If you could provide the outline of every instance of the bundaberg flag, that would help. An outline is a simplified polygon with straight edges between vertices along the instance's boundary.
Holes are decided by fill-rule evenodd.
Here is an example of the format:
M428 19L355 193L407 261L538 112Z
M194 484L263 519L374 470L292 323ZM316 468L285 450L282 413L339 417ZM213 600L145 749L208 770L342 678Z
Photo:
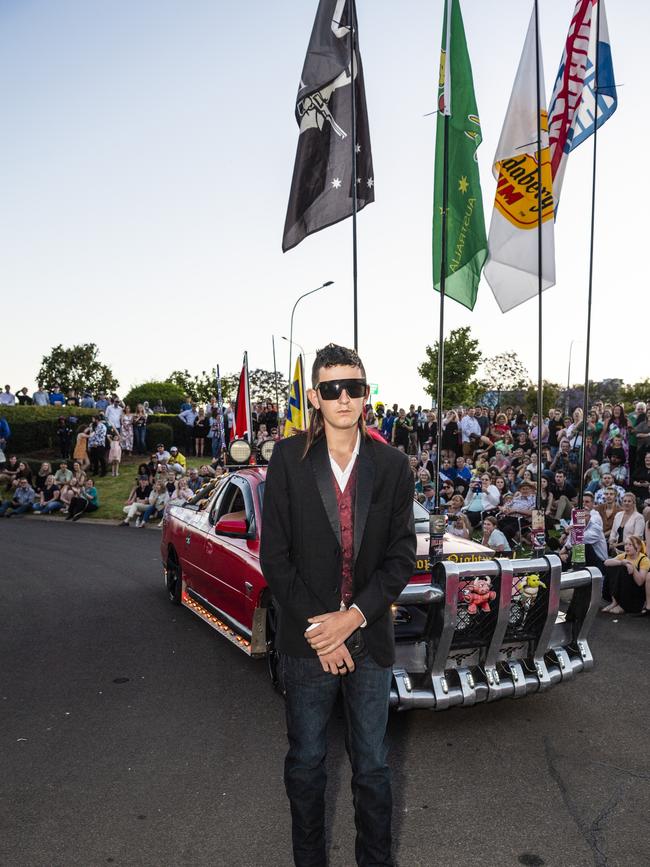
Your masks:
M295 115L300 131L282 243L284 253L296 245L307 236L352 215L354 179L352 145L352 69L354 73L356 128L357 211L374 200L374 179L362 65L358 48L356 16L352 23L353 5L349 0L320 0L303 69L297 98ZM354 35L354 63L351 62L350 39L351 23Z
M290 436L299 431L303 431L307 429L307 412L306 399L304 385L304 371L301 354L297 359L293 379L291 386L284 431L284 437Z
M533 8L528 30L493 165L497 185L488 241L489 255L483 272L503 313L538 295L540 269L538 244L540 207L542 246L541 279L542 291L555 284L554 222L554 205L541 46ZM538 105L540 109L540 147L538 153ZM541 160L541 190L539 190L538 169Z
M604 0L577 0L553 92L549 110L549 131L551 164L556 214L565 170L570 152L595 132L595 125L599 127L608 120L617 108L617 94L615 85L612 58ZM596 80L596 57L598 62L598 99L595 94Z
M445 276L445 294L472 310L475 304L481 272L487 255L487 243L477 157L477 150L482 140L480 124L474 92L472 72L466 41L459 0L446 0L443 29L438 96L438 113L436 137L433 228L433 280L435 290L440 291L442 261L442 226L444 173L447 169L447 202ZM444 124L448 125L447 161L445 167Z

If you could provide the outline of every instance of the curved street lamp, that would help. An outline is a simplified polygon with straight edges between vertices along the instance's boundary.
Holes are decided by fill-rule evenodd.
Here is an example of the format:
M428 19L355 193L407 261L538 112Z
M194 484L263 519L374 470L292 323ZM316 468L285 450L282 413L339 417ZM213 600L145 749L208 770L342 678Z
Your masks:
M291 391L292 377L293 373L292 368L292 347L294 342L293 339L293 322L295 310L299 302L304 298L326 287L333 285L334 281L329 280L325 282L318 287L305 293L298 297L292 308L290 324L289 347L289 385L288 400L290 399Z

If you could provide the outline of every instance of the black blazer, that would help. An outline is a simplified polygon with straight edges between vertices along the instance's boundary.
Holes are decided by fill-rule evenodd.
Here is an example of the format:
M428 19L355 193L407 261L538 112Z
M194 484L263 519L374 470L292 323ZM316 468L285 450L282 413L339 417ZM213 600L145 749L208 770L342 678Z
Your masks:
M278 442L273 452L266 476L260 558L263 574L275 598L278 611L276 646L278 650L293 656L309 657L315 653L304 638L308 617L339 610L341 595L341 555L339 517L333 478L325 436L318 440L302 460L306 435L296 435ZM363 635L369 652L378 665L389 666L394 662L394 634L390 607L411 577L415 566L416 544L413 513L414 481L407 456L392 447L362 435L358 459L354 542L353 599L367 620Z

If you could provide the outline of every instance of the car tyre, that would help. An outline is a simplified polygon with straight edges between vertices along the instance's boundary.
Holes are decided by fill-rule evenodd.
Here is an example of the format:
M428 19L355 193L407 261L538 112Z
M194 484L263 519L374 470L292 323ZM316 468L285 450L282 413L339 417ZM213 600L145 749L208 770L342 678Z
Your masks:
M165 581L168 598L171 603L177 605L181 605L182 585L182 570L176 554L172 549L168 556L165 575Z

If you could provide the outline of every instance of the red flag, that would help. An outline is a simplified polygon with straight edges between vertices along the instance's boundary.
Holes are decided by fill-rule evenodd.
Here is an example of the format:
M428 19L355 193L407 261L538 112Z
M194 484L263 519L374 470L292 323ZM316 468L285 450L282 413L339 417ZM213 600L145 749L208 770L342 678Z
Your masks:
M235 419L235 423L233 433L233 438L246 439L250 442L252 441L252 430L249 386L247 353L245 353L243 364L240 376L236 400Z

